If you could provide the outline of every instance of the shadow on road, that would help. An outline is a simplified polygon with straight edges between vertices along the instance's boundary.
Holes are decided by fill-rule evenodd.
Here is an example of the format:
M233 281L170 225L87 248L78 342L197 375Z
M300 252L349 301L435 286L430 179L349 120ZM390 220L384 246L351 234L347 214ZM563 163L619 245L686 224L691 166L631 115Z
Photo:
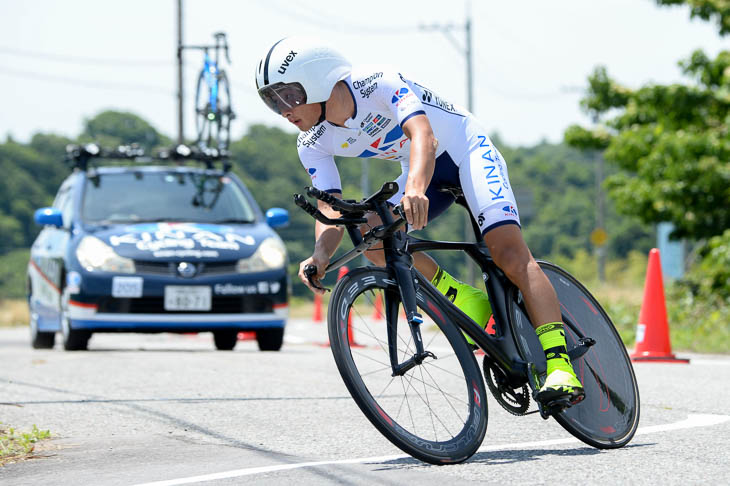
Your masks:
M471 464L475 463L487 465L494 465L518 463L528 461L536 461L548 456L588 456L613 453L610 451L597 449L590 447L583 447L576 449L514 449L495 451L478 452L463 464ZM429 468L434 466L411 457L407 457L381 462L382 466L377 470L411 469L415 467ZM629 444L621 449L627 449L655 445L652 443L645 444Z

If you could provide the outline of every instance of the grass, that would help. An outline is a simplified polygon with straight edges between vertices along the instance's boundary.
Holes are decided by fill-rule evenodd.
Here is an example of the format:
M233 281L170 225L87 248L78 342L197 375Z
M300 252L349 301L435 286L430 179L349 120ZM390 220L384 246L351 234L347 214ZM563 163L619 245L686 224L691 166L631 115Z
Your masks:
M595 273L596 265L592 256L580 253L575 259L565 262L556 257L555 262L576 276L599 301L613 321L626 346L631 350L635 346L636 328L643 298L646 256L632 253L627 259L608 262L606 269L606 282L599 282ZM671 283L666 283L665 287L666 303L671 344L673 351L689 351L705 353L730 353L730 302L721 301L705 302L696 300ZM28 303L23 299L0 299L0 327L28 325ZM314 314L313 295L302 297L293 296L290 301L290 318L312 318ZM327 307L331 294L323 296L321 307L322 318L326 319Z
M27 301L24 299L0 299L0 327L4 327L26 325L29 321L29 314Z
M32 455L38 442L45 439L49 439L51 435L49 430L39 430L35 424L30 432L19 432L11 427L6 428L0 423L0 466L26 459Z

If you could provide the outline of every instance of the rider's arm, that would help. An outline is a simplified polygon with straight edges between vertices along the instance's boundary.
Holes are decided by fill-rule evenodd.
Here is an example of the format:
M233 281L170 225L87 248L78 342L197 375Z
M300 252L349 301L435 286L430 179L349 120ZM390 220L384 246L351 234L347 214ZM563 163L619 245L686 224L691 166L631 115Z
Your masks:
M403 198L403 204L408 222L415 229L420 229L427 224L428 200L425 195L426 190L432 178L435 166L435 157L437 142L428 119L425 115L420 114L407 119L402 127L404 133L411 141L408 177Z
M336 197L341 198L341 180L333 156L325 152L315 145L307 142L307 133L299 135L298 144L298 151L301 162L311 179L313 187L331 194ZM319 293L324 292L313 287L304 272L305 267L310 264L316 265L318 271L313 280L316 284L325 274L325 270L342 239L344 230L336 226L328 226L316 220L315 225L315 244L312 256L300 263L299 276L302 282L312 290ZM318 209L327 217L333 219L339 217L339 213L328 204L318 200Z
M320 221L316 221L315 226L315 245L313 255L318 260L328 262L337 249L342 239L344 232L344 227L326 225ZM331 219L340 218L340 213L328 204L322 201L318 201L318 209L327 217ZM341 199L342 195L334 192L332 195Z
M414 229L420 229L426 225L429 205L425 192L433 175L435 164L436 142L431 125L426 115L425 107L416 93L414 86L404 77L396 72L388 72L384 70L382 77L378 78L375 96L397 121L404 134L410 139L410 152L408 174L403 196L401 199L408 223Z

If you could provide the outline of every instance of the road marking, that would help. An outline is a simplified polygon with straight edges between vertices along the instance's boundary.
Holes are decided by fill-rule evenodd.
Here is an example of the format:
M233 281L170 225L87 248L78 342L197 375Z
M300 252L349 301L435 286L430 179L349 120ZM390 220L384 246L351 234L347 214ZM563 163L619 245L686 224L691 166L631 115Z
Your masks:
M708 360L691 358L690 365L715 366L730 366L730 361L726 360Z
M134 486L170 486L218 480L274 472L278 471L327 465L336 465L366 463L374 463L411 457L405 454L398 455L378 456L351 459L318 461L249 468L177 479L142 483ZM641 427L637 430L636 435L642 435L683 429L716 425L730 420L730 416L722 415L698 414L690 414L686 420L669 424ZM481 452L520 448L540 447L580 442L578 439L572 438L559 439L488 446L482 447L477 451Z

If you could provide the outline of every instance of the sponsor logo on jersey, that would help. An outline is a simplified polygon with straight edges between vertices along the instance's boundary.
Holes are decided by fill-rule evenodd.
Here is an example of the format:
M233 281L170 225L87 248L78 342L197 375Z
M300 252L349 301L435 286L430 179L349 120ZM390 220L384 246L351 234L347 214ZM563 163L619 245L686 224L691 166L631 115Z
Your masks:
M290 52L286 57L284 61L280 66L277 72L281 74L285 74L287 68L297 55L297 52L291 51ZM268 59L267 62L268 64Z
M456 112L457 110L453 104L441 98L437 95L431 91L423 87L422 100L425 104L438 107L448 112Z
M504 199L504 195L502 194L503 172L501 165L495 162L495 158L493 154L497 153L496 148L487 142L487 137L480 135L476 137L480 140L480 144L477 150L481 151L481 158L485 161L483 168L491 196L491 201Z
M410 92L408 88L404 87L397 89L390 102L397 105L400 100L407 96Z
M507 205L502 208L505 214L503 215L508 216L512 216L517 217L518 214L515 207L511 205Z
M360 93L362 98L369 98L370 95L376 90L378 86L378 82L374 82L373 84L365 88L359 90Z
M315 180L317 176L316 175L317 169L315 168L308 168L307 171L310 176L311 180Z
M300 139L298 139L298 146L302 145L306 147L310 147L314 145L319 138L324 134L326 130L326 124L322 124L315 130L316 126L312 128L306 132L302 135L300 135Z
M365 150L356 157L373 158L377 158L391 160L401 160L404 156L399 154L400 150L410 141L403 132L400 126L395 126L392 130L387 133L384 137L380 137L370 144L369 148Z
M361 131L369 136L373 136L377 135L380 131L386 128L390 123L391 119L379 114L374 115L370 113L361 124Z
M360 89L365 87L378 78L382 77L383 72L379 72L371 75L361 80L357 80L353 82L353 87L356 89Z

